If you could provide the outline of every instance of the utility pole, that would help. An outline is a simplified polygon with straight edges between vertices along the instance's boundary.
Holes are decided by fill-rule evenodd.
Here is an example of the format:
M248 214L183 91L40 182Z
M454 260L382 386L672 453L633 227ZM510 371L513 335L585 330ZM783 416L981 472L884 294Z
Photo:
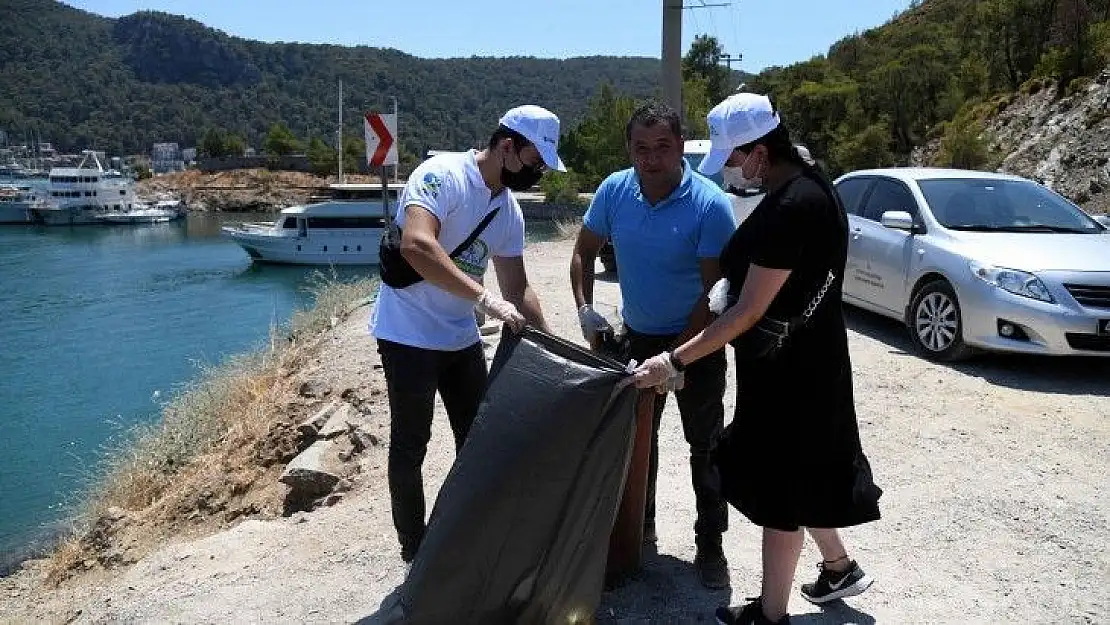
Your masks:
M664 101L683 117L682 98L682 69L681 64L682 20L683 0L663 0L662 29L662 90Z
M682 106L682 21L683 11L689 9L699 9L731 6L731 2L708 3L703 0L696 0L697 4L685 5L682 0L663 0L662 31L662 89L664 101L678 112L680 116L685 117Z
M743 55L738 53L735 57L731 54L726 53L721 55L720 62L725 64L731 70L732 63L736 63L738 64L742 62Z
M338 148L338 164L339 168L338 177L338 182L342 184L344 179L343 166L343 151L342 144L343 122L343 106L342 81L340 78L339 83L339 115L338 138L337 142Z

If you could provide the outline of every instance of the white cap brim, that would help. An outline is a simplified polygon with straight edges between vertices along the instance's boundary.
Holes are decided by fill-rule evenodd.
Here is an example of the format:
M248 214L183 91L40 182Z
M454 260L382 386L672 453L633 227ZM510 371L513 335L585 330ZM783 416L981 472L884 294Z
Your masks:
M557 150L549 144L543 143L539 144L535 144L540 155L547 167L553 170L561 172L566 172L567 170L565 165L557 153Z
M708 176L714 175L720 171L731 155L733 149L719 148L711 148L707 155L701 162L698 167L699 172Z

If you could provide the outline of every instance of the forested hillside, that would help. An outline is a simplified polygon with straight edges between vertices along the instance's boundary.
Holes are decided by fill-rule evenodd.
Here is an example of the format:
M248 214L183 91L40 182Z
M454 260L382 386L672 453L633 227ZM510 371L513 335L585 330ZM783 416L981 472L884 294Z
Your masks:
M1005 156L990 153L990 137L984 134L983 121L1007 105L1015 92L1036 90L1048 82L1058 83L1061 98L1084 88L1110 61L1110 0L924 0L884 26L841 39L826 54L789 67L769 68L752 81L751 87L771 93L799 135L837 171L907 161L913 148L933 138L943 138L939 162L981 168Z
M272 124L284 123L303 143L314 136L334 143L338 114L338 80L344 80L347 134L362 136L360 112L373 107L392 108L391 96L398 98L405 151L464 147L485 139L500 112L520 102L541 102L568 120L582 116L586 103L606 82L627 95L648 96L658 84L659 61L651 58L592 57L563 60L528 58L421 59L393 49L256 42L230 36L189 19L145 11L118 19L103 18L50 0L0 0L0 127L19 143L33 131L65 151L93 147L115 153L147 152L155 141L174 141L195 146L208 128L219 128L242 137L249 144L259 148Z

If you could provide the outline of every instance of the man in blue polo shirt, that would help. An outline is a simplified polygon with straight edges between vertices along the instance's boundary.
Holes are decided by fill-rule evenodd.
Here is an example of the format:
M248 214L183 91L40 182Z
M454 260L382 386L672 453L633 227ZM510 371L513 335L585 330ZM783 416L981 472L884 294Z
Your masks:
M729 198L714 182L694 172L683 157L684 143L679 115L665 104L649 103L635 111L626 128L626 140L634 167L611 174L598 188L584 219L571 262L571 282L584 336L592 344L600 331L609 325L593 308L594 261L606 238L612 239L622 295L624 323L628 329L632 358L641 361L679 345L705 328L711 319L706 295L721 276L717 259L737 225ZM684 372L684 386L675 390L685 436L690 446L692 481L697 505L695 565L704 586L719 589L728 585L727 564L721 546L722 533L727 529L727 507L711 484L710 449L723 427L723 401L727 363L723 350L694 364ZM667 395L656 396L644 531L645 541L655 541L655 487L658 459L658 430Z

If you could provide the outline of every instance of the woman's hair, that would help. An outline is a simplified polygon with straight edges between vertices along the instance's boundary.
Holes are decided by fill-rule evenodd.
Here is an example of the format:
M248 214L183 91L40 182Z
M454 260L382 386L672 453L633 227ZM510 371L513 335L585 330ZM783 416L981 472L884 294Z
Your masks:
M771 165L786 163L791 163L801 167L803 171L812 174L812 178L828 193L833 202L839 205L843 211L842 201L835 187L813 157L808 158L799 151L797 145L792 142L787 126L780 120L779 125L774 129L762 137L737 148L748 155L754 147L760 144L764 145L768 152L768 157ZM810 154L807 147L806 153Z
M769 160L772 165L786 162L795 164L808 171L820 171L814 160L806 159L798 150L796 145L792 142L789 132L785 124L780 121L777 127L762 137L737 148L745 153L750 153L755 146L761 144L767 149Z

